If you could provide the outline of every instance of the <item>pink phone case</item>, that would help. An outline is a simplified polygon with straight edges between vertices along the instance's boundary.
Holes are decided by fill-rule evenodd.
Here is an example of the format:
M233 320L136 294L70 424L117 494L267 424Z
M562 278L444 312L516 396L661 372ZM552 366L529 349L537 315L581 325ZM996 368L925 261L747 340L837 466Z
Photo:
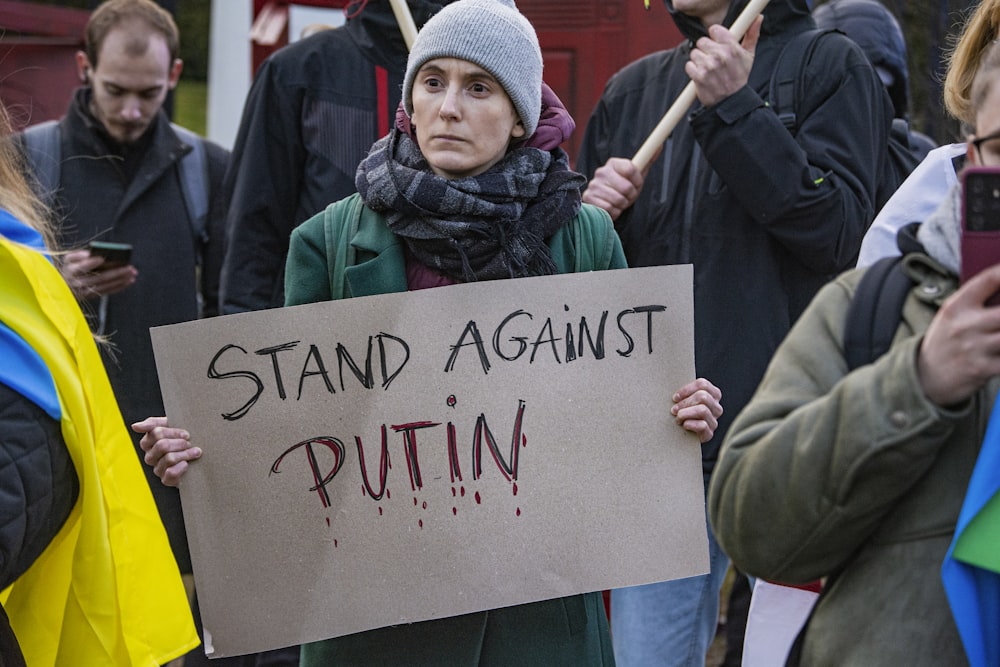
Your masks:
M1000 262L1000 168L982 167L969 167L962 171L963 191L962 214L961 255L962 260L960 280L963 283L984 269ZM1000 304L1000 293L987 301L991 305Z

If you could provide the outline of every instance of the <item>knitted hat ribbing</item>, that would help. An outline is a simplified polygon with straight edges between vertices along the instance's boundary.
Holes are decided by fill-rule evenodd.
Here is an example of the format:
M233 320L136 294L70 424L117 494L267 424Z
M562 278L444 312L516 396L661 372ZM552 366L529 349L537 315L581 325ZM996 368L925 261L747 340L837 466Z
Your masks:
M435 58L452 57L475 63L495 77L510 98L529 137L536 130L541 110L542 56L536 34L529 21L516 9L513 0L459 0L446 6L420 29L410 53L403 84L402 98L406 113L412 117L412 89L417 71L428 61Z

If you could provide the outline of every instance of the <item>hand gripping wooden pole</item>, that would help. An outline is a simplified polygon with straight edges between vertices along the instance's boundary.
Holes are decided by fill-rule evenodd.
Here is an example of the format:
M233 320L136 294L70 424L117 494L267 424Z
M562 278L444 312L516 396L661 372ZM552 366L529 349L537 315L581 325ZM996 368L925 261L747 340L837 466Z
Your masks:
M394 15L402 33L407 49L411 50L417 34L417 29L409 9L405 0L390 0L390 2Z
M693 82L689 82L632 158L632 162L641 170L647 167L659 149L694 103L696 99L695 86ZM748 29L753 22L761 13L770 0L751 0L730 27L730 31L738 41L742 39Z

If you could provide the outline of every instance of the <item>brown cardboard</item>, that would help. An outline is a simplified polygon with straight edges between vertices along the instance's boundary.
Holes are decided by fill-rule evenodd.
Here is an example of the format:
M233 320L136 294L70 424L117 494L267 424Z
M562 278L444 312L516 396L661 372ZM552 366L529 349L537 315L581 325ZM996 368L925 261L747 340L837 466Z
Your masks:
M675 424L669 412L673 391L694 378L692 276L688 265L497 281L247 313L151 329L170 424L185 427L205 454L184 476L181 495L209 655L221 657L318 640L384 626L443 617L579 593L697 575L709 570L700 451L698 440ZM364 449L367 487L362 475L356 436ZM576 359L567 354L567 331L571 332ZM383 428L389 461L381 466ZM591 334L580 347L582 320ZM597 341L603 316L603 359ZM348 359L370 386L356 378Z

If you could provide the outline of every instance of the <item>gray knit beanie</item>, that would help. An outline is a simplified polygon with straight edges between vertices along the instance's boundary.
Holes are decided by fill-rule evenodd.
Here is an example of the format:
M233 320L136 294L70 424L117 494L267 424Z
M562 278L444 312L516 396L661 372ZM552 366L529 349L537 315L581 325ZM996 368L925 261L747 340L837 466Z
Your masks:
M451 57L469 61L483 68L496 78L510 98L529 137L535 132L541 111L542 55L535 31L530 23L517 9L513 0L459 0L444 7L420 29L409 55L403 86L402 96L405 112L412 117L412 89L417 71L428 61L436 58Z

